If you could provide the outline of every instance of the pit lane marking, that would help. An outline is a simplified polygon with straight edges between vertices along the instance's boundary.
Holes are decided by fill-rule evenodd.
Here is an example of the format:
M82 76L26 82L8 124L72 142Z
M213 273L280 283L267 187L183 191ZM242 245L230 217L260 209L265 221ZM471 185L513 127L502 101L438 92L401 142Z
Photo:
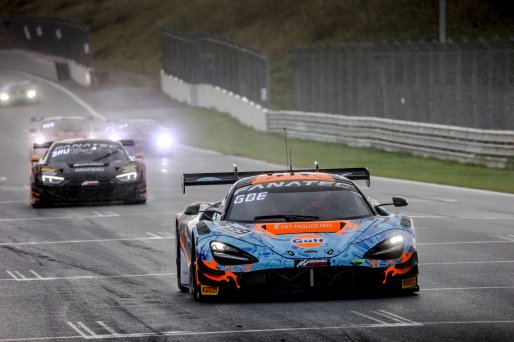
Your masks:
M408 324L392 324L388 325L374 324L367 325L365 324L349 325L333 327L301 327L287 328L265 329L239 330L211 331L203 332L175 331L144 333L123 334L113 335L97 335L97 339L131 338L161 336L192 336L209 335L238 334L247 334L273 332L303 331L341 330L361 328L372 328L405 327L415 326L416 327L428 325L459 325L472 324L476 325L487 324L513 324L514 320L507 320L503 321L495 320L486 320L482 321L438 321L420 322L416 325ZM88 335L84 336L74 329L81 335L67 336L30 337L20 338L12 338L0 339L0 342L38 341L48 341L62 339L93 339L93 337Z
M424 292L425 291L443 291L462 290L486 290L497 289L495 290L502 289L514 289L514 286L484 286L482 287L458 287L438 288L420 288L420 291Z
M408 216L414 219L422 219L426 218L435 219L461 219L482 220L514 220L514 216L510 215L494 216L455 216L435 215L410 215Z
M117 217L130 216L141 216L145 215L146 216L151 215L149 216L160 215L169 215L169 212L147 212L135 213L119 214L111 211L107 211L102 213L96 212L92 212L97 214L89 215L81 215L67 216L45 217L38 217L16 218L0 218L0 222L8 222L27 221L36 220L34 221L43 220L71 219L103 218Z
M6 271L12 278L0 279L0 281L45 281L68 280L91 280L98 279L121 278L147 277L161 277L176 276L176 273L159 273L137 274L116 275L108 276L93 276L89 275L81 276L54 277L44 277L38 274L32 270L28 270L36 276L34 277L27 277L17 271Z
M76 240L54 241L44 241L36 242L38 241L26 242L12 242L0 243L0 246L16 246L33 245L56 244L80 243L104 242L130 241L145 240L168 239L172 239L176 238L172 235L160 236L153 234L151 234L155 236L145 237L128 238L114 239L104 239L82 240Z
M434 242L416 243L417 246L423 246L442 245L448 245L469 244L484 244L505 243L513 243L514 241L514 240L489 240L487 241L465 241L445 242Z
M453 262L441 262L423 263L419 263L420 266L431 265L453 265L472 264L486 264L505 263L514 263L514 261L512 260L503 260L501 261L473 261Z

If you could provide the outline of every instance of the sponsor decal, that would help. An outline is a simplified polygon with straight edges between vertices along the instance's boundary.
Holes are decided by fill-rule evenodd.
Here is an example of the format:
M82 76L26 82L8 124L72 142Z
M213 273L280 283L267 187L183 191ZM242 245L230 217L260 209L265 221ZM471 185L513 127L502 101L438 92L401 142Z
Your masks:
M417 285L417 277L415 276L416 277L407 278L402 280L402 289L406 289L416 287Z
M365 262L365 259L354 259L350 262L352 263L350 264L359 265Z
M330 259L308 259L306 260L296 260L295 263L295 267L319 267L330 266Z
M325 239L322 237L318 235L314 234L305 234L294 237L291 241L292 244L298 247L305 248L313 248L321 246L325 243Z
M331 233L338 232L344 225L344 223L337 221L324 221L320 222L306 222L284 223L266 224L259 226L263 229L265 229L269 232L277 235L284 234L309 233Z
M101 167L89 167L87 168L79 168L75 169L75 172L104 172L105 168Z
M235 194L238 194L242 192L249 192L277 188L300 187L309 186L313 186L332 187L348 189L350 188L348 185L340 182L336 182L335 180L331 178L324 180L292 180L282 179L285 181L276 181L254 182L250 185L240 188L235 191Z
M100 166L104 166L104 163L102 162L88 162L86 163L77 163L73 164L73 167L77 168L78 167L85 167Z
M218 295L219 291L219 287L213 286L211 286L201 285L201 294L209 296L209 295L214 296Z
M97 186L99 185L99 181L95 180L96 181L85 181L80 185L83 186Z

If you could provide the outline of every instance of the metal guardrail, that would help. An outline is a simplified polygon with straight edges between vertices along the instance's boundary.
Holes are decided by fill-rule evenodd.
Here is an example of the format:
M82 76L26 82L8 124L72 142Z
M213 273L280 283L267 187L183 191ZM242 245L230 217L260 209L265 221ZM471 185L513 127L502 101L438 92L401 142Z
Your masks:
M192 33L180 34L161 27L162 68L166 74L180 79L191 84L205 84L219 87L237 94L265 106L269 102L268 85L268 60L267 56L258 51L213 35Z
M88 26L71 21L53 18L22 16L0 16L0 49L16 49L27 50L53 56L61 57L75 62L81 65L88 67L92 67L92 56L90 44L90 35Z
M345 143L351 146L366 147L373 147L388 151L408 152L413 154L495 167L507 168L514 168L514 131L486 130L434 124L418 123L406 121L371 117L358 117L339 115L284 111L268 111L267 116L267 130L271 132L280 133L286 128L289 136L295 138L320 141Z

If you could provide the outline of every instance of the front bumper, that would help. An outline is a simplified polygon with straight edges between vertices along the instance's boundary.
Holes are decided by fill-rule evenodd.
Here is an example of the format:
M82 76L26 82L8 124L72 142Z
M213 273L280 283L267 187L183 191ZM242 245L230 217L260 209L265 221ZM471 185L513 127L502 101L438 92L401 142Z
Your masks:
M289 293L302 292L324 292L341 293L352 290L375 291L387 290L412 292L420 290L417 281L418 269L416 252L404 263L396 265L397 269L405 271L396 273L388 272L389 267L339 266L289 268L271 269L249 272L233 273L229 276L223 276L224 271L212 270L200 261L198 265L198 280L202 285L215 286L228 291L240 291L254 293L280 293L285 292Z
M101 184L93 186L69 185L54 185L32 184L31 189L31 202L34 204L57 204L80 203L111 202L136 202L146 200L147 192L145 179L128 183L116 183L114 182Z

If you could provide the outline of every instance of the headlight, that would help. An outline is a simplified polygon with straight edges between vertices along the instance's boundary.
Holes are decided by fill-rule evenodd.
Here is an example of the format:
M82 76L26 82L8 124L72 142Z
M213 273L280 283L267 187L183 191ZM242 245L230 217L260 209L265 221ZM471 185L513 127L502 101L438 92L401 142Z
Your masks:
M404 239L402 235L395 235L381 242L369 250L364 256L364 258L371 259L395 259L399 258L402 254L404 249Z
M223 265L234 265L256 263L258 259L244 251L240 249L220 241L212 241L210 244L212 254L216 262Z
M47 175L43 174L41 177L43 183L50 184L59 184L63 182L64 181L64 177L59 176Z
M27 98L31 99L35 98L37 94L36 91L37 90L30 89L32 90L28 90L26 94Z
M133 172L129 172L121 174L116 176L116 180L117 179L123 182L128 182L137 180L137 172L135 171L131 171Z
M160 134L157 138L157 143L158 147L164 149L169 148L173 145L173 141L172 137L168 134Z
M8 93L2 92L4 93L0 93L0 100L4 102L5 102L9 101L10 97Z

